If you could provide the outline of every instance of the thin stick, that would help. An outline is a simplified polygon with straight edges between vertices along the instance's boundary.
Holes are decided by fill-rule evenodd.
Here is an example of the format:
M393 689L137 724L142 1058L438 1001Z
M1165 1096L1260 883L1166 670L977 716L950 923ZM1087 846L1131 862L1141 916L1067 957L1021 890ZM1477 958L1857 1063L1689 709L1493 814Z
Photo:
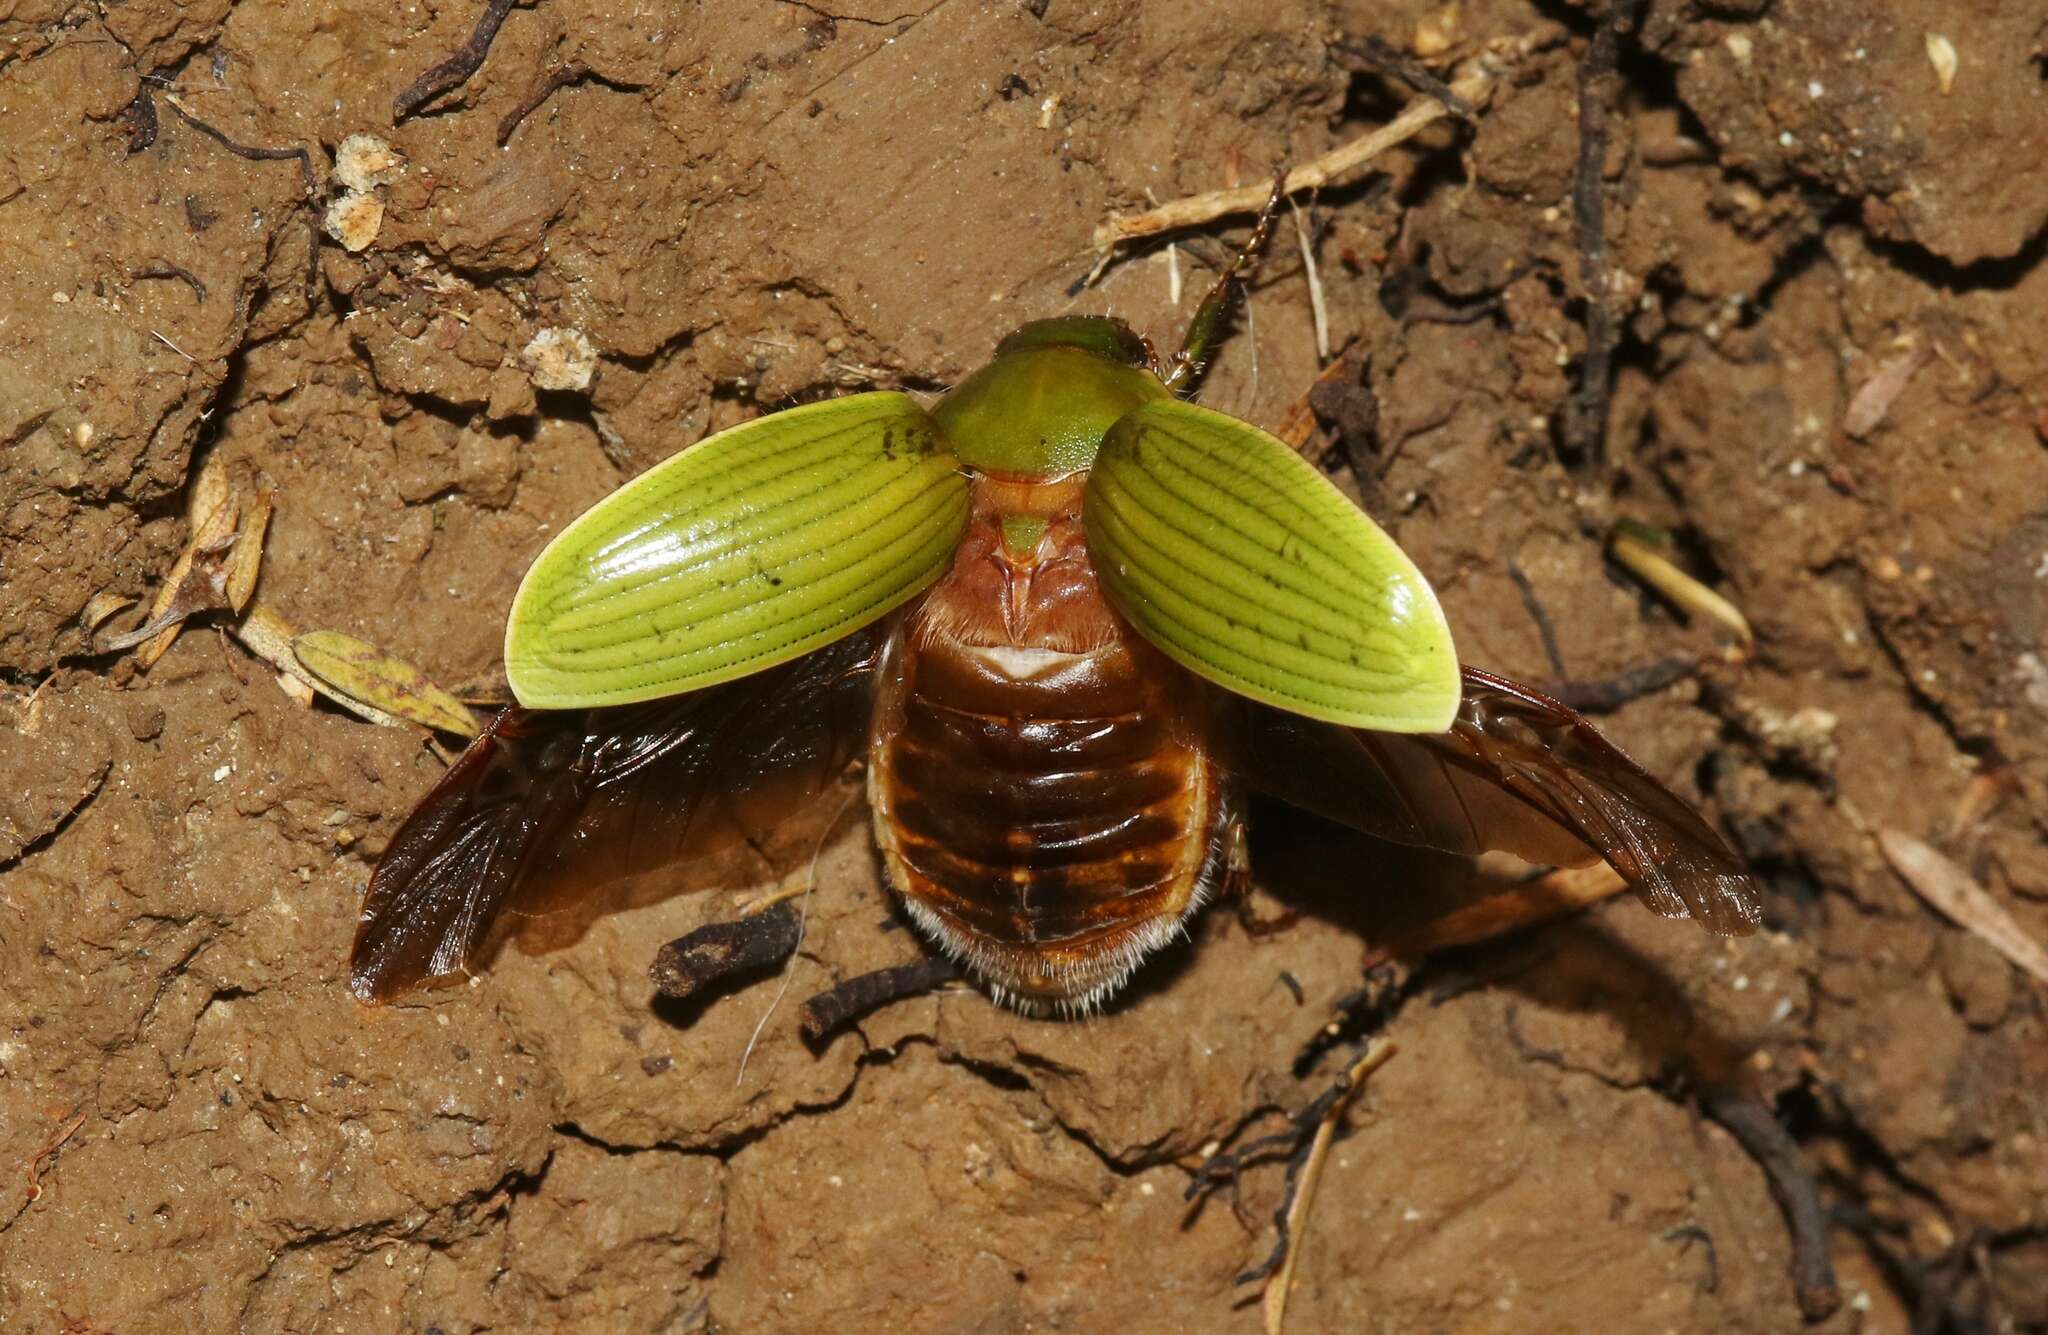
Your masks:
M414 83L393 98L393 125L398 124L431 99L460 86L480 69L501 25L517 0L490 0L469 38L446 59L423 73Z
M1827 1218L1818 1201L1815 1176L1796 1143L1767 1106L1750 1096L1721 1088L1702 1095L1701 1109L1729 1132L1763 1170L1785 1216L1793 1244L1793 1278L1798 1306L1808 1322L1823 1320L1839 1308L1841 1297L1826 1245Z
M1622 38L1633 31L1646 0L1610 0L1609 11L1595 34L1579 70L1579 148L1573 186L1573 207L1580 261L1580 282L1584 293L1586 346L1579 382L1565 402L1564 439L1584 468L1596 469L1604 462L1605 436L1611 393L1613 351L1618 340L1618 324L1607 274L1603 176L1606 151L1609 87L1616 75Z
M42 1173L61 1147L78 1131L87 1118L87 1111L82 1106L58 1126L46 1139L43 1144L26 1162L26 1198L30 1204L40 1199L44 1189L41 1182Z
M1413 100L1392 122L1292 169L1282 180L1283 193L1324 188L1339 182L1375 158L1420 133L1424 128L1452 114L1443 102L1432 95ZM1221 217L1259 211L1271 195L1270 186L1260 184L1185 197L1143 212L1108 217L1093 233L1094 246L1107 252L1121 242L1166 231L1197 226ZM1554 40L1554 34L1546 32L1503 44L1496 50L1466 63L1449 90L1472 108L1484 108L1506 72L1519 60Z
M1532 581L1516 562L1509 560L1507 570L1521 597L1522 602L1537 627L1546 659L1560 682L1570 676L1565 666L1554 627L1535 590Z
M1345 1072L1343 1095L1332 1100L1319 1121L1292 1198L1280 1223L1285 1252L1277 1270L1268 1279L1262 1297L1265 1335L1281 1335L1297 1262L1303 1246L1317 1185L1344 1113L1367 1077L1395 1053L1395 1045L1388 1039L1375 1040Z
M1304 211L1291 197L1288 202L1292 213L1299 245L1304 260L1304 272L1308 288L1319 364L1329 361L1330 351L1327 309L1316 260L1314 245Z
M317 183L309 151L302 146L286 148L267 148L244 145L188 112L173 95L166 93L163 99L183 121L235 155L254 161L270 161L295 159L299 162L309 223L309 253L305 282L306 295L309 304L317 299L319 292L320 219L318 210L313 207L317 194ZM158 338L183 356L192 359L159 333Z
M942 956L931 955L907 964L856 976L804 1001L800 1011L800 1027L805 1041L815 1047L845 1025L890 1002L927 993L964 975L960 965Z
M1369 951L1364 964L1368 968L1394 957L1417 958L1436 951L1485 941L1575 912L1614 896L1628 887L1621 876L1603 862L1588 867L1558 869L1430 920L1383 946Z
M1462 100L1453 89L1434 76L1421 62L1395 49L1377 37L1367 36L1356 42L1339 41L1333 44L1334 49L1355 59L1374 72L1391 76L1405 83L1415 91L1438 99L1450 113L1468 121L1474 119L1474 108Z

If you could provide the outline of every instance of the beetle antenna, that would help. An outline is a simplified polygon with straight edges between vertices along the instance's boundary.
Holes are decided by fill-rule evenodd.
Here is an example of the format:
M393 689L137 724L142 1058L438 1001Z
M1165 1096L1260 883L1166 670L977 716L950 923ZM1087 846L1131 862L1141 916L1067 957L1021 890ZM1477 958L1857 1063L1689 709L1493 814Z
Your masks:
M808 906L816 885L818 863L826 843L845 815L854 798L864 790L857 785L852 787L820 835L810 860L805 887L800 897L796 941L784 963L778 988L768 1007L764 1010L743 1051L736 1074L735 1087L743 1083L746 1067L768 1022L789 991L793 977L793 969L801 951L807 926Z
M1273 187L1250 238L1225 267L1191 319L1181 346L1159 376L1170 392L1189 395L1203 374L1225 328L1233 299L1240 295L1244 284L1244 274L1264 246L1286 193L1284 171L1276 171Z

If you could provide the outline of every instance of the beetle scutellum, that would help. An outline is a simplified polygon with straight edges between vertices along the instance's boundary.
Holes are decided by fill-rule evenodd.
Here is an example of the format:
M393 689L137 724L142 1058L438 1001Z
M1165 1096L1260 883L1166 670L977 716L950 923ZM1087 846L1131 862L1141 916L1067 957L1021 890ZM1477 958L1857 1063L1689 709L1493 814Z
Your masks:
M1028 323L929 410L903 392L855 394L757 418L686 449L603 499L551 542L521 583L506 628L506 670L520 704L503 712L423 801L384 854L365 903L353 951L353 988L367 1001L466 972L501 913L541 911L604 883L728 846L821 792L863 754L877 841L890 882L919 926L1001 1000L1073 1010L1099 1004L1242 866L1242 790L1252 788L1376 836L1462 854L1500 848L1539 862L1581 864L1603 856L1653 909L1732 934L1757 922L1755 885L1710 826L1561 703L1459 663L1434 593L1410 560L1321 474L1274 436L1187 401L1253 240L1202 304L1178 353L1163 361L1121 321L1089 316Z

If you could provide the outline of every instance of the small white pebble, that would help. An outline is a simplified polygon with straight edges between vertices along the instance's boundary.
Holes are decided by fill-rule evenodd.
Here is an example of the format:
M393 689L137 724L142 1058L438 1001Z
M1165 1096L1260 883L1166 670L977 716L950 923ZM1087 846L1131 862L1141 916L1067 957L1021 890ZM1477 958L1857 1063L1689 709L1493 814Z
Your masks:
M587 391L597 370L597 352L590 339L579 329L551 328L540 329L519 355L517 362L537 388L553 391Z
M323 231L352 253L360 252L372 244L381 229L384 213L384 203L375 193L351 191L332 201L323 218Z
M364 192L392 182L403 169L406 159L378 136L360 132L348 135L337 147L335 159L335 176L349 191Z
M1796 141L1795 138L1789 130L1779 132L1778 139L1780 146L1788 149L1794 146Z
M1808 82L1807 91L1810 99L1819 100L1824 96L1825 91L1824 87L1818 80Z
M233 768L231 764L223 764L214 771L212 777L214 782L222 782L232 774Z

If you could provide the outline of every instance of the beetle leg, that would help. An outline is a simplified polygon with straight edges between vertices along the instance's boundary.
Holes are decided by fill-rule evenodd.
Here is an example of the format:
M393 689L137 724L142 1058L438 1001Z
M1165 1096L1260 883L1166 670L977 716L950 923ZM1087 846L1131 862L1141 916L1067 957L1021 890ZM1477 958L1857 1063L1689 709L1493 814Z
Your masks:
M1285 195L1285 172L1276 172L1271 192L1250 238L1227 264L1191 319L1181 346L1158 373L1168 390L1177 393L1190 390L1203 372L1226 323L1231 302L1242 285L1244 273L1263 247Z

